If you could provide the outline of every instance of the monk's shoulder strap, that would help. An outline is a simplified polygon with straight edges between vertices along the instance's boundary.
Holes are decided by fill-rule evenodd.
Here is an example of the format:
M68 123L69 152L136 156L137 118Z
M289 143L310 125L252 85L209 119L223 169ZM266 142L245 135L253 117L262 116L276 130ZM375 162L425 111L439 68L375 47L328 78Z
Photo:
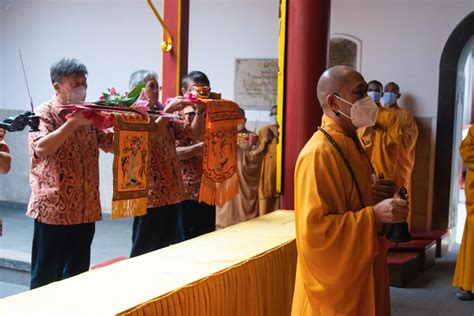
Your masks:
M361 191L355 175L355 173L347 157L340 146L329 133L320 126L318 126L318 130L323 133L323 134L326 138L333 146L336 150L346 166L351 175L352 179L355 184L360 202L363 208L365 206L364 205Z

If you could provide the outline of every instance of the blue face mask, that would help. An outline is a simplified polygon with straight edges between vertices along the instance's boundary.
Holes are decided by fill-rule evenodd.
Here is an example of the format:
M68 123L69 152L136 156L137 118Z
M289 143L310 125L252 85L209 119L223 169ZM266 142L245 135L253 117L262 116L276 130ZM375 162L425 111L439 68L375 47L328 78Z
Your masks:
M393 105L397 100L398 97L397 94L396 94L392 92L385 92L383 96L384 104L387 106Z
M381 97L381 93L380 93L376 91L370 91L366 94L371 97L374 102L376 102L376 103L380 101Z

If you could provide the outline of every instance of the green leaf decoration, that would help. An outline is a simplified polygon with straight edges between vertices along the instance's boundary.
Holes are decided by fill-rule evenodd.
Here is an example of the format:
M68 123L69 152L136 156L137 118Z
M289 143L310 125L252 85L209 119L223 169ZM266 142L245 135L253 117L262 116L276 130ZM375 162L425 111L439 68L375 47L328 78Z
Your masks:
M114 96L110 95L110 89L101 93L106 100L101 100L90 102L97 105L116 106L121 106L130 107L136 102L140 95L142 90L146 85L145 81L144 83L138 85L127 94L129 95L122 95L118 94Z

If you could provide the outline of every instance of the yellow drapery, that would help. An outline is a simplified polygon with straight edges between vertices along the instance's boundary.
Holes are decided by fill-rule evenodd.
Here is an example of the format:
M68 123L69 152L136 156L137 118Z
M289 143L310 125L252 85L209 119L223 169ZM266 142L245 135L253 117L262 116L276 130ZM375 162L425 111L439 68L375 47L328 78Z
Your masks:
M2 315L22 314L37 315L110 315L115 314L146 315L288 315L291 308L296 262L296 256L294 215L292 211L277 211L270 214L137 257L126 260L30 291L2 299Z

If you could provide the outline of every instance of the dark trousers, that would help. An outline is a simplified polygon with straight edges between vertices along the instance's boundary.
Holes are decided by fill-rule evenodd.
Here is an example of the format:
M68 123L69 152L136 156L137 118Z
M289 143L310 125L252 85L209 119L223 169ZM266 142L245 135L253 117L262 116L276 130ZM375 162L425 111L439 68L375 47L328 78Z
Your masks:
M185 200L179 204L178 233L178 240L181 241L187 240L210 232L215 231L216 214L216 210L215 206L206 204L207 203L190 200Z
M41 223L35 220L34 225L34 231L32 247L31 274L30 288L32 289L82 273L89 270L90 260L90 251L93 238L95 231L95 223L91 223L72 225L53 225Z
M178 213L178 204L172 204L174 205L169 205L147 209L147 214L143 216L135 217L133 222L132 247L130 257L134 257L168 246L174 242L176 238L176 229Z

